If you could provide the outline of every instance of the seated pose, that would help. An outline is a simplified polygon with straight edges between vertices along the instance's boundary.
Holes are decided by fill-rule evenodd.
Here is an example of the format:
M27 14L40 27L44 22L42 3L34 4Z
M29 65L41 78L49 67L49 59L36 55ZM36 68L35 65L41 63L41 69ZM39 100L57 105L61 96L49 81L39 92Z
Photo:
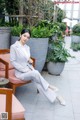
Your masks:
M31 81L35 82L36 85L39 91L43 93L48 99L50 102L54 102L56 99L61 103L59 104L65 105L65 100L61 96L56 94L56 93L58 90L58 88L54 86L49 84L41 75L38 71L34 69L34 68L31 64L33 63L32 59L30 57L30 48L27 44L26 46L27 41L30 39L31 34L29 30L23 29L21 32L20 39L17 41L12 45L11 44L10 51L10 60L15 69L15 76L20 79L25 81L28 80L33 80Z

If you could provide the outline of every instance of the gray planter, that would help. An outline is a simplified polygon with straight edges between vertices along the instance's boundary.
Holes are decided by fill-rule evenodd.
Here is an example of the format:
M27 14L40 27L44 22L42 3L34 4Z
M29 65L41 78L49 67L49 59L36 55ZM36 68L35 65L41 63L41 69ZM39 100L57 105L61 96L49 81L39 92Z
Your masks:
M46 59L47 52L48 48L48 40L50 39L46 38L31 38L28 42L27 44L30 46L31 52L31 56L35 58L36 59L35 68L36 69L40 72L41 72L44 66Z
M0 49L5 49L9 48L10 44L10 36L11 28L9 27L0 27Z
M11 36L11 38L10 45L14 44L19 38L18 36Z
M64 68L65 62L64 63L60 62L54 63L56 62L49 62L47 65L48 72L53 75L60 75L62 72Z
M36 59L35 65L35 69L36 69L40 72L41 72L44 66L46 59L47 52L48 48L48 40L50 39L46 38L30 38L30 39L27 43L28 46L29 44L30 48L31 56ZM12 36L11 39L11 45L16 42L19 38L19 37Z
M71 38L71 42L76 43L80 43L80 36L72 35Z

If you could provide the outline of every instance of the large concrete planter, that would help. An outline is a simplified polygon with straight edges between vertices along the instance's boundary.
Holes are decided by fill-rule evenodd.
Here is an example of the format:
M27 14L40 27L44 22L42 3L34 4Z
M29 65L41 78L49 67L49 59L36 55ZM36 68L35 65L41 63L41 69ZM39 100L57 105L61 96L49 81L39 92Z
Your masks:
M10 45L14 44L19 38L18 36L11 36L11 38Z
M30 39L27 43L28 46L29 44L30 48L31 56L35 58L36 60L35 65L35 69L36 69L40 72L41 72L44 66L46 59L47 52L48 48L48 40L50 39L46 38L30 38ZM11 39L11 45L16 42L19 38L19 37L12 36Z
M30 46L31 50L31 56L35 58L36 59L35 68L36 69L40 72L41 72L44 66L46 59L48 47L48 40L50 39L46 38L31 38L28 42L27 44Z
M10 36L11 28L9 27L0 27L0 49L5 49L9 48L10 44Z
M48 72L53 75L60 75L62 72L64 68L65 62L64 63L62 62L55 62L57 63L53 62L49 62L47 65Z

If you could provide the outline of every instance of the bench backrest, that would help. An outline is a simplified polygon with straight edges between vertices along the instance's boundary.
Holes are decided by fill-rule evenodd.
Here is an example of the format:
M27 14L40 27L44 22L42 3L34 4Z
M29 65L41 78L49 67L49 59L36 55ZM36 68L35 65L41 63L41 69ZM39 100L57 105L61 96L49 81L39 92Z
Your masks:
M7 62L8 64L9 62L9 67L8 68L9 70L14 68L11 63L10 60L10 50L8 49L1 49L0 52L0 58ZM0 63L0 70L5 70L5 65L2 63Z
M9 75L8 71L14 69L14 68L10 61L10 49L0 49L0 76L3 77L8 78L9 76Z

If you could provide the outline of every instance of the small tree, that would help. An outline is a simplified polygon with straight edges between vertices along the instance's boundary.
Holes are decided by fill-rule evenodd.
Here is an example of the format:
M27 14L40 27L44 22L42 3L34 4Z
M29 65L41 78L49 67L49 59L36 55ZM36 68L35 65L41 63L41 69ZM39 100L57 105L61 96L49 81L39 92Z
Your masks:
M5 0L0 0L0 24L4 23L5 19L4 15L5 11L4 7L5 9Z
M5 0L0 0L0 14L1 16L4 12L5 4Z
M6 11L8 14L9 15L16 15L17 14L18 16L19 12L19 0L11 0L13 1L9 0L5 0L5 5ZM11 25L15 25L17 21L17 18L15 16L14 18L9 16L9 22Z
M26 1L25 2L24 7L25 11L24 11L27 16L27 20L30 25L35 25L37 21L38 22L40 20L49 20L50 21L52 19L54 8L53 2L50 0L43 0L45 1L41 0L28 0Z
M5 7L7 12L10 16L9 17L9 22L13 24L14 26L15 24L18 20L19 24L23 24L24 20L26 20L25 24L26 23L27 23L31 26L35 25L39 20L44 20L53 21L54 5L54 3L50 0L11 0L13 1L9 0L2 0L0 1L5 1L5 5L4 9ZM57 16L57 21L60 22L61 22L61 21L63 18L63 11L59 8L58 7ZM23 15L25 15L25 19L23 19Z
M57 20L58 22L62 22L62 19L64 19L66 14L65 13L64 11L59 8L57 14Z

